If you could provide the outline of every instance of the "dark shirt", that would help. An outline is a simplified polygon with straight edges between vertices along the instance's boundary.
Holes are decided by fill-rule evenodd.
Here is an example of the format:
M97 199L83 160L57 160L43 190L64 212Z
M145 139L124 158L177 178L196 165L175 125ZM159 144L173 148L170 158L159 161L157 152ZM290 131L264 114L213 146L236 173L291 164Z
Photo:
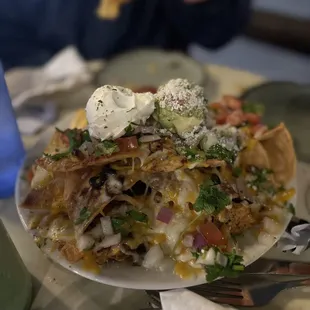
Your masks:
M108 58L118 53L138 47L159 47L169 49L186 49L189 43L197 43L207 48L217 48L223 45L242 30L248 19L250 7L250 0L210 0L197 4L186 4L181 0L134 0L122 6L120 16L114 20L104 20L97 17L96 10L100 0L0 0L0 58L6 70L18 66L33 66L42 65L60 50L69 45L75 45L85 59Z

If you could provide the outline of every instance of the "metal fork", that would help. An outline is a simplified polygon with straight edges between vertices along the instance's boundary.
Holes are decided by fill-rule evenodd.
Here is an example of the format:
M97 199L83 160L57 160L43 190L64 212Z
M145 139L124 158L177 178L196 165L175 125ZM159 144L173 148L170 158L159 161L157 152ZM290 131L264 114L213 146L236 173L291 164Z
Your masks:
M269 276L243 276L242 278L216 281L211 284L205 284L198 286L187 288L190 290L212 301L222 304L227 304L235 306L262 306L267 304L280 292L286 289L310 285L310 278L302 278L291 280L290 281L288 276L284 281L279 282L279 278L268 275ZM148 293L155 305L161 307L159 295L158 293L153 291L148 291ZM282 275L280 279L284 279Z

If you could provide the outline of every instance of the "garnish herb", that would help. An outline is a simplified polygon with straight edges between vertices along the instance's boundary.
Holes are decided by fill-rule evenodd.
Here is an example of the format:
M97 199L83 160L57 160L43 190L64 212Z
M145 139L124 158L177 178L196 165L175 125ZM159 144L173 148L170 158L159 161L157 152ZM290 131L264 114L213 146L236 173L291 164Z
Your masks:
M77 129L73 129L64 131L59 130L61 129L56 128L56 130L66 135L69 141L69 146L68 150L62 153L58 153L53 155L45 153L43 153L44 155L45 156L55 161L57 161L61 159L70 155L74 150L79 148L83 143L87 141L91 142L91 139L88 130L85 130L81 132L81 134L80 135Z
M287 206L287 207L289 211L292 215L295 215L295 206L291 203L290 202Z
M223 266L217 263L214 265L206 266L205 269L207 274L206 277L207 282L211 282L215 280L219 277L236 277L238 276L240 272L244 271L245 266L242 264L243 260L242 256L237 255L235 251L231 253L224 253L217 249L221 254L226 256L227 260L227 262L226 266Z
M218 213L225 208L225 206L229 205L231 202L230 196L225 193L222 191L216 186L214 184L211 180L207 180L200 188L199 196L198 197L193 207L195 211L199 212L203 211L210 215L212 214L216 214Z
M128 215L134 220L138 222L147 223L148 219L148 216L144 213L134 210L131 210L127 212L127 216Z
M121 233L122 236L125 237L129 234L129 231L126 226L128 226L126 221L126 217L113 217L112 219L111 217L112 226L115 233Z
M254 179L249 182L249 184L252 188L257 189L263 190L267 188L264 188L265 183L269 182L269 177L273 172L272 170L268 169L261 169L255 168L253 167L251 172L254 177Z
M135 210L131 210L127 212L125 216L120 216L112 217L111 220L113 229L115 233L121 233L123 237L125 237L129 234L130 228L133 223L132 220L136 222L147 223L148 221L148 216L145 214L141 212Z
M82 223L90 218L91 214L91 212L85 207L83 207L80 211L79 216L75 222L74 224L77 225Z
M125 136L132 136L134 132L135 128L131 125L133 124L131 122L125 129Z
M84 130L83 132L82 130L82 143L87 142L85 141L90 142L92 141L88 130Z
M113 229L115 232L119 232L119 231L125 222L125 219L120 217L115 218L117 217L113 218L111 218L112 225Z
M200 255L200 253L198 252L191 252L191 253L195 259L198 259Z
M206 158L209 159L214 159L223 160L232 165L236 158L236 152L228 150L228 149L219 144L214 144L216 145L212 145L207 151L206 154Z
M265 109L264 105L256 103L246 102L245 102L242 107L242 110L247 113L252 113L260 115L263 115L265 110Z
M238 177L237 178L241 176L242 172L242 168L238 167L234 167L232 170L232 174L234 177Z
M191 148L187 147L189 148L185 148L181 151L183 155L185 155L189 161L193 162L198 161L205 159L205 157L202 151L201 151L196 148Z
M106 155L110 155L114 153L119 151L119 149L118 144L114 142L115 141L105 140L96 145L95 150L95 155L98 156Z

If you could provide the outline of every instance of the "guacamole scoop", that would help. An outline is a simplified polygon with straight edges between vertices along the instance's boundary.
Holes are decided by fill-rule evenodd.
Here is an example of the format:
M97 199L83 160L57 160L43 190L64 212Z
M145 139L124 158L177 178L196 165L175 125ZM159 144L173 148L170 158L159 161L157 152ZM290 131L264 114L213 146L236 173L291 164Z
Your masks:
M197 85L191 84L187 79L174 79L159 87L158 91L155 96L156 108L153 116L163 127L182 136L184 133L192 131L196 127L200 125L204 122L206 110L206 100L204 97L203 88Z

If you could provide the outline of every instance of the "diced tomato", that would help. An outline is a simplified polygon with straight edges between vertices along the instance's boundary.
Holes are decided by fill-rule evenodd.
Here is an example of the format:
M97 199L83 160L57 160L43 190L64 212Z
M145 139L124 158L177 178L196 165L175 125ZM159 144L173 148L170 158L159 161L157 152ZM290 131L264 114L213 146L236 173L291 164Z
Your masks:
M216 116L216 123L220 125L225 124L227 119L227 115L228 117L227 113L221 113L217 115Z
M138 142L136 137L134 136L130 137L126 137L117 139L116 141L120 150L120 152L127 152L131 150L137 149L138 147Z
M202 224L199 229L200 229L200 233L204 236L208 243L209 244L215 246L226 246L226 242L225 238L223 234L217 226L211 222L207 222L207 223Z
M251 127L251 134L258 138L266 131L268 130L268 127L266 125L260 124L258 124Z
M261 117L259 115L252 113L244 113L244 120L248 121L250 124L255 125L259 124L261 121Z
M27 171L26 176L26 178L29 183L31 183L32 179L33 179L34 175L32 168L31 168Z
M242 104L240 100L233 96L225 95L222 100L224 105L228 107L229 109L236 110L240 110L242 106Z
M151 92L151 93L155 94L157 91L156 87L148 86L141 86L143 87L138 87L133 89L134 92L139 93Z
M214 103L210 103L208 107L212 109L213 110L221 110L225 107L222 103L218 102L212 102Z
M227 123L233 126L236 126L241 124L244 120L244 115L242 110L236 110L234 111L228 115L226 122Z

